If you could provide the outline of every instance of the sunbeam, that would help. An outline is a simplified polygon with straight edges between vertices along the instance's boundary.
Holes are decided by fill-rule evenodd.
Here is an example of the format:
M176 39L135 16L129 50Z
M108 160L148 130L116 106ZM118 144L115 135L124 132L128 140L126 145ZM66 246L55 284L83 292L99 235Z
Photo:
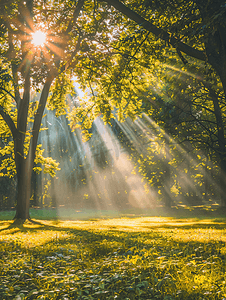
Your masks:
M80 212L92 215L106 213L117 215L121 212L134 210L146 213L161 206L186 206L204 204L208 206L211 202L211 189L207 186L213 179L206 166L211 170L216 167L208 161L203 153L190 148L190 144L181 145L168 134L149 116L144 113L134 121L128 118L122 123L113 118L111 125L104 125L103 120L99 117L95 120L90 130L91 138L83 143L82 135L79 128L72 132L67 117L63 116L56 118L53 112L47 110L43 122L47 130L41 131L39 141L46 150L45 155L50 156L60 163L61 171L57 172L56 178L51 178L46 174L38 175L38 181L36 193L36 205L58 207L57 214L62 218L64 214L73 219ZM218 186L215 181L214 186Z

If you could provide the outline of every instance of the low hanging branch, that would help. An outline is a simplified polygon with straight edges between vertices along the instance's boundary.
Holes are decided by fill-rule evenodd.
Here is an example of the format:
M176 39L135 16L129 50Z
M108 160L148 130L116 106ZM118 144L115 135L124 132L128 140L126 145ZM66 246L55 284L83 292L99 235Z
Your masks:
M141 16L129 8L119 1L117 0L105 0L107 3L115 8L125 15L130 19L134 21L148 31L152 33L157 37L165 41L171 45L179 51L184 53L194 58L204 61L206 61L206 56L204 52L196 49L182 42L176 38L174 37L164 30L156 26L149 21L146 20Z

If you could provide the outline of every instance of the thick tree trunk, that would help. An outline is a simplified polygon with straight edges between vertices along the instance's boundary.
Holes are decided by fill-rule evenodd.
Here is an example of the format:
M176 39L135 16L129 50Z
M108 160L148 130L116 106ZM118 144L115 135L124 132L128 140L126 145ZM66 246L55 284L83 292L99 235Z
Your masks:
M222 207L226 207L226 141L224 131L224 123L223 121L221 108L219 102L218 97L214 91L210 86L209 88L210 96L211 96L214 106L214 111L216 119L217 124L218 140L219 149L220 167L219 181L220 197L221 205Z
M18 188L17 197L17 201L16 214L14 218L18 223L23 222L29 218L29 211L31 192L31 187L32 173L34 162L39 132L40 130L41 122L49 91L53 78L51 75L47 80L43 88L40 99L38 109L35 115L33 126L33 135L30 141L30 144L28 154L26 158L24 158L24 138L23 136L26 129L22 132L17 132L17 135L14 139L14 147L15 159L17 170Z
M219 181L220 191L220 195L221 207L225 207L226 209L226 166L225 155L222 160L221 158L220 171L219 177L220 175Z
M30 158L29 156L25 159L24 159L20 168L20 172L17 175L18 188L17 191L17 199L16 214L14 218L17 222L23 222L31 217L29 215L29 211L31 192L31 181L32 175L33 163Z
M224 93L224 102L226 95L226 51L225 28L223 25L219 25L216 31L211 34L210 33L206 42L206 52L208 60L219 76L221 81ZM214 107L214 111L217 123L218 137L219 151L220 165L219 184L220 194L221 206L226 207L226 141L224 131L224 123L222 117L221 107L220 107L218 98L214 91L210 88L210 94L213 100Z

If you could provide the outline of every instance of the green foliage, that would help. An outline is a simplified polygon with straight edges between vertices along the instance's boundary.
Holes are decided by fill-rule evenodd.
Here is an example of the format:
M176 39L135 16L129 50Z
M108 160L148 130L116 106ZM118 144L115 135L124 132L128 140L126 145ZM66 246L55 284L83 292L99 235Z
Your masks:
M11 178L15 176L16 174L16 168L14 156L14 142L12 141L7 141L9 142L2 144L5 146L1 148L0 149L0 155L2 156L1 160L0 171L0 177L7 177ZM58 168L59 164L55 160L50 157L45 157L42 155L45 149L41 149L42 145L38 145L36 151L35 165L33 169L34 171L38 173L42 171L42 167L40 167L40 165L44 166L44 170L43 168L44 174L49 173L51 177L55 176L57 170L61 170ZM29 148L29 144L31 137L31 131L27 131L26 134L25 142L24 147L25 155L29 154L28 153ZM32 114L29 115L29 119L32 123ZM4 134L5 135L7 134L7 130ZM8 131L8 127L6 126L6 127Z
M74 88L72 83L70 79L64 74L59 74L59 75L56 79L51 92L50 90L50 95L48 101L47 108L51 110L55 110L56 112L55 113L57 117L63 114L65 114L68 109L67 104L66 97L69 93L72 97L74 93Z
M218 174L226 171L225 161L226 147L224 127L225 121L224 99L225 95L225 67L218 64L225 59L225 4L222 0L212 1L156 0L126 1L126 7L120 2L110 1L104 2L87 0L83 1L33 1L1 3L0 22L0 40L1 46L0 55L2 66L0 70L0 133L2 138L8 139L8 144L3 146L0 151L2 156L0 176L13 176L22 170L21 165L30 157L32 164L36 162L35 171L41 171L40 162L45 165L44 172L49 172L52 177L59 166L54 160L42 157L40 146L35 154L44 109L48 101L48 108L55 111L57 116L68 113L72 129L81 129L86 141L91 135L92 122L99 115L107 125L115 118L122 122L128 117L134 120L144 112L151 118L156 126L165 130L155 130L158 142L148 140L151 144L141 153L132 145L129 153L138 171L151 186L158 189L159 194L163 194L163 187L168 185L168 189L178 195L181 187L175 171L183 161L180 155L186 150L192 152L194 157L201 155L201 162L196 162L187 168L184 166L179 170L198 171L188 175L197 185L202 186L204 181L199 169L208 167L208 160L216 160L215 169L220 166ZM75 78L90 95L78 103L66 103L67 94L74 95L71 78ZM35 47L31 39L32 32L37 29L42 29L44 23L46 28L47 42L41 47ZM184 150L172 152L173 146L165 147L170 140L183 144ZM42 91L33 103L31 95L37 91ZM110 5L123 6L123 14ZM144 18L141 24L133 18L135 14L140 19ZM196 58L200 59L201 63L197 63ZM172 176L169 184L170 171ZM140 141L146 141L143 136Z
M52 177L53 177L56 175L56 171L60 170L58 162L50 157L43 157L43 155L42 155L45 149L41 149L41 146L43 145L38 145L36 152L35 165L37 165L32 169L38 173L43 170L41 169L43 168L36 166L42 164L44 167L44 171L43 169L44 174L48 174L47 173Z

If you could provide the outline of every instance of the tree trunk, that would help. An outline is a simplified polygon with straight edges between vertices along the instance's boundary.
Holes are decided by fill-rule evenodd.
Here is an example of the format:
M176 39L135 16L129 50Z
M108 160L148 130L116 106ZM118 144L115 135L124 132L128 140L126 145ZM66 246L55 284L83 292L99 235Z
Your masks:
M169 161L170 163L170 152L169 139L168 132L165 128L165 156L164 171L163 182L164 186L163 190L164 200L165 207L170 208L171 208L172 204L173 204L172 197L170 189L170 183L171 177L170 170L171 172Z
M222 207L226 207L226 141L224 135L224 131L223 122L222 122L220 128L218 123L219 119L219 114L218 117L215 110L215 115L217 120L218 134L219 151L220 165L219 183L220 193L220 197L221 205ZM220 111L220 116L222 121L221 113Z
M38 206L38 202L37 187L37 173L33 171L32 174L32 187L33 201L32 205L36 207Z
M30 218L29 215L29 211L31 192L31 187L32 173L34 162L39 132L40 131L41 123L42 118L50 88L53 78L51 75L46 81L42 91L40 99L38 108L34 118L33 129L32 131L33 135L30 141L29 149L28 154L26 158L23 157L24 151L24 141L23 132L18 131L16 136L14 139L14 149L17 172L18 191L17 192L17 201L16 214L14 218L16 222L21 223ZM26 131L26 126L24 131Z
M29 215L29 211L31 192L31 183L32 175L33 163L30 158L30 156L27 156L27 158L23 160L20 170L17 175L18 188L17 191L17 199L16 214L14 218L18 222L23 222L31 217Z
M223 26L219 26L217 31L214 33L209 35L208 40L206 44L206 50L208 61L213 67L219 76L221 81L224 92L224 99L226 95L226 50L225 33L225 29ZM212 97L214 105L214 110L217 122L218 138L219 147L220 167L219 181L221 206L226 207L226 142L224 132L224 122L223 122L221 110L217 96L214 91L210 88L210 94Z
M219 102L218 97L214 91L210 86L209 88L210 96L211 96L214 106L214 112L216 119L217 124L218 140L219 148L220 168L219 181L220 197L221 205L222 207L226 207L226 143L224 131L224 123L223 121L221 108Z

